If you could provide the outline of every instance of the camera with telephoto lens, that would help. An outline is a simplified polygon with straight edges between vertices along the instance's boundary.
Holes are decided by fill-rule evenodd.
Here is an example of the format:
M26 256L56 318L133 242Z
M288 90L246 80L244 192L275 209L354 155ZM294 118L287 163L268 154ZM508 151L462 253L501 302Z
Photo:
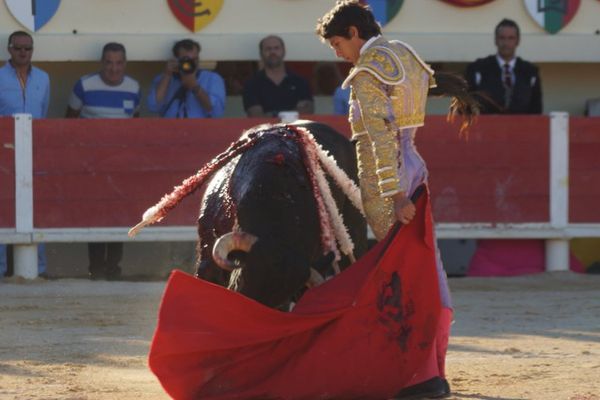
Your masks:
M180 74L190 74L195 72L196 68L196 61L193 59L189 57L182 57L178 59L178 66Z

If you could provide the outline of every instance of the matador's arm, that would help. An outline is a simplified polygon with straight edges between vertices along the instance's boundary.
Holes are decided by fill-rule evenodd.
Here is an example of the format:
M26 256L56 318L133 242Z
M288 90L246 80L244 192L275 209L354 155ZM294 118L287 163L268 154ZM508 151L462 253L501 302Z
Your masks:
M382 197L389 197L407 189L401 187L401 174L404 166L399 165L401 158L399 153L400 149L397 137L397 130L391 102L386 90L386 85L369 73L361 70L352 78L352 90L360 109L362 123L372 142L372 149L376 164L379 190Z

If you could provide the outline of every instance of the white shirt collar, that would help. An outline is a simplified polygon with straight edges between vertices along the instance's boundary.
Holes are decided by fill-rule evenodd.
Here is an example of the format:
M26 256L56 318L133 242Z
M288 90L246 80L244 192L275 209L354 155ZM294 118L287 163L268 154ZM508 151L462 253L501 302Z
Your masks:
M365 50L376 40L381 37L381 35L377 35L377 36L372 37L365 42L361 48L359 52L360 55L362 55Z
M496 59L501 69L502 69L507 62L497 54L496 57ZM511 71L513 70L516 62L516 57L514 57L508 62Z

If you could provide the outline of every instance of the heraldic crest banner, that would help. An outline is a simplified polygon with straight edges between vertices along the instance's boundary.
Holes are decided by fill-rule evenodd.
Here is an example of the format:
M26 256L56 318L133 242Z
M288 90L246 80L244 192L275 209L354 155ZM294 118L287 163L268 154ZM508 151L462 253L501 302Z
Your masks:
M47 23L54 16L58 9L61 0L5 0L6 6L17 21L31 31L37 31Z
M192 0L167 0L170 9L177 19L188 29L193 32L197 32L213 21L223 6L223 0L206 0L201 2Z
M383 27L396 16L403 4L404 0L360 0L360 3L364 4L369 6L372 11L375 18Z
M573 19L579 8L581 0L524 0L526 8L531 17L544 29L551 34L554 34L558 32L563 28Z

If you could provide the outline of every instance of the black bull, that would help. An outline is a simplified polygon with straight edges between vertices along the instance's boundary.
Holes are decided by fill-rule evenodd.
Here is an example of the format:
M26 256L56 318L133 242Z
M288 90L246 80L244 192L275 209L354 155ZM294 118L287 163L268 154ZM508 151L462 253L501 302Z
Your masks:
M237 159L232 160L217 171L208 185L202 200L198 228L200 240L198 244L199 262L196 274L202 278L224 286L228 286L231 276L231 271L237 269L236 284L233 289L270 307L283 306L300 293L309 279L312 268L322 273L331 268L333 254L325 254L321 246L319 217L316 203L309 178L298 143L284 125L259 126L250 131L258 132L256 143L248 149ZM327 125L303 120L295 125L309 130L320 145L334 157L338 165L352 179L357 183L357 170L354 146L349 140ZM357 258L365 252L367 245L366 222L360 213L329 177L332 193L355 245L354 253ZM212 255L215 241L233 230L243 232L254 238L249 244L230 244L219 264L225 261L228 265L224 268L216 263ZM344 257L342 267L349 262Z

